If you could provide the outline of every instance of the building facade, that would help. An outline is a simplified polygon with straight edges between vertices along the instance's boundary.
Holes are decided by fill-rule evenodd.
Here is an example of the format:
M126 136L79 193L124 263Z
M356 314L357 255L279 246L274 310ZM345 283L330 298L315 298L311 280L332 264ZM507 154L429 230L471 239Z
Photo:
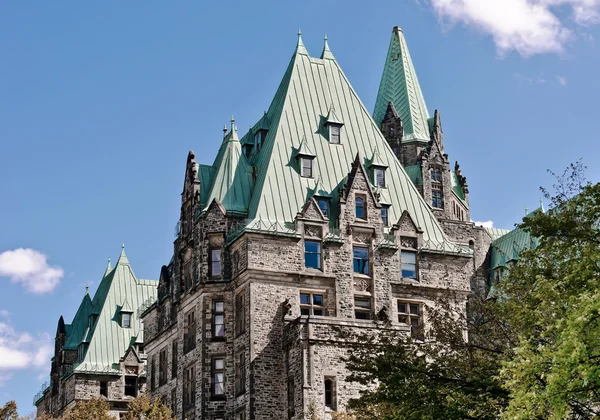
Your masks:
M109 403L111 412L116 418L127 409L128 402L146 389L146 356L143 345L144 338L139 309L143 305L156 300L158 283L154 280L138 280L134 274L123 247L119 258L114 268L109 263L96 292L93 298L86 292L72 322L68 325L61 316L58 322L55 344L55 351L51 364L50 383L41 390L34 398L38 414L46 413L57 417L77 402L87 400L93 397L104 397Z
M348 373L342 360L348 350L336 330L376 331L375 319L389 319L398 333L422 336L427 329L427 307L442 295L464 314L469 294L486 289L491 241L507 232L475 226L470 220L468 184L458 164L451 165L445 146L439 111L430 118L402 30L394 27L392 36L373 115L368 112L341 69L326 41L320 58L310 57L299 34L298 44L268 110L247 133L239 134L234 120L224 131L222 144L212 165L199 164L193 151L187 155L179 226L172 260L161 269L156 301L143 309L145 347L148 360L148 390L170 405L178 419L304 419L309 411L322 419L331 418L331 412L343 410L350 399L358 396L362 387L347 380Z

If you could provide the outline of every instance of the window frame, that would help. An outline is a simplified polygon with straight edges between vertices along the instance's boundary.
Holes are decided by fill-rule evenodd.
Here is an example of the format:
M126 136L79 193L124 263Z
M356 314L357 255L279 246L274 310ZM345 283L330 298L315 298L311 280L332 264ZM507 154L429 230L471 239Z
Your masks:
M375 186L383 188L386 188L386 171L384 167L376 166L373 168L373 172L374 182ZM379 172L381 175L381 179L382 183L379 182L380 180L378 176Z
M218 278L222 277L222 256L223 258L222 251L222 247L209 247L209 277L215 279L213 278ZM218 267L218 274L216 269L215 271L215 266ZM218 255L218 259L214 259L216 255Z
M424 335L424 306L422 302L398 298L397 301L397 320L399 324L410 327L411 336L418 339L423 339ZM406 305L406 311L401 313L400 309L400 305ZM412 312L413 307L417 307L417 312L416 314ZM402 322L400 317L405 317L408 322ZM412 320L417 319L417 325L413 326Z
M171 379L176 379L177 377L178 365L178 343L177 341L173 341L171 347L171 355L172 359L171 372Z
M304 239L304 267L307 269L312 269L316 270L323 271L322 248L322 242L317 240L310 240ZM309 266L307 260L307 256L317 255L317 267ZM307 245L312 245L317 245L317 252L312 252L307 250Z
M214 341L225 340L225 303L223 299L212 300L212 323L211 327L212 333L212 340ZM217 334L217 329L218 325L222 327L220 334ZM221 317L221 321L219 324L217 321L218 317ZM221 306L220 311L218 308L219 303Z
M133 314L129 312L121 312L121 327L124 328L131 328ZM126 324L126 318L128 322Z
M235 389L236 397L242 395L246 392L246 366L245 351L243 350L236 356L235 377Z
M323 394L324 402L324 406L329 409L333 411L337 411L337 396L336 377L332 376L325 376L323 382L323 386L324 396ZM328 383L330 388L328 391ZM328 392L329 394L329 402L328 399Z
M443 193L441 189L432 189L432 207L435 209L443 209Z
M313 164L313 158L306 156L301 156L300 159L300 169L301 177L306 178L313 178L314 169ZM308 166L305 165L305 162L308 162ZM307 175L307 171L309 172Z
M184 369L183 386L183 409L184 411L194 406L195 406L196 396L196 368L193 364Z
M196 311L192 310L185 314L184 339L184 354L186 354L192 350L196 348L196 321L195 312Z
M317 204L320 210L324 217L329 217L330 207L330 200L327 198L322 197L318 197L317 200ZM325 204L325 208L324 210L321 204L323 203Z
M367 219L366 202L366 197L362 195L356 195L354 200L355 208L355 218L358 219L362 221L366 221ZM359 215L359 211L358 210L360 207L361 211L361 215ZM360 206L359 206L359 202L360 202Z
M225 356L216 356L211 359L211 399L225 399L226 395L225 386L226 379L225 378ZM216 374L220 374L222 379L218 383L221 384L221 388L220 392L217 392L217 378ZM217 362L221 360L222 366L221 368L217 368Z
M130 396L134 398L136 398L138 394L138 378L137 376L129 375L125 375L124 378L124 396ZM133 388L133 395L129 394L128 393L128 386L130 390ZM133 380L133 384L128 384L128 379L129 377L129 380Z
M389 227L389 209L390 207L386 205L383 205L381 208L381 217L384 227ZM384 215L385 212L385 217Z
M246 332L246 298L245 291L240 291L235 297L235 333L237 338L238 337Z
M168 382L168 373L167 375L168 366L167 361L168 347L164 347L166 348L161 349L159 353L159 361L158 366L159 370L158 379L158 386L160 387L164 385Z
M342 124L330 123L328 123L328 135L330 144L341 144L341 142ZM333 132L337 129L337 133ZM334 139L338 139L335 142Z
M100 396L105 396L103 397L108 398L108 393L109 385L108 387L109 382L107 381L100 381L99 386L99 390Z
M299 295L299 302L300 312L301 316L326 316L326 291L316 291L300 290ZM315 304L315 297L320 297L322 305ZM308 303L303 303L303 295L308 297ZM322 312L319 314L315 314L315 309ZM309 313L302 313L307 312Z
M400 266L401 274L401 278L403 279L418 280L418 264L417 251L410 249L402 249L400 252L400 260L401 268ZM404 270L405 265L407 266L411 265L414 269L414 277L409 276L405 276L405 269ZM414 262L405 262L404 256L408 256L406 255L410 255L414 257Z
M370 247L366 246L353 245L352 249L353 251L353 272L355 276L356 274L370 276ZM366 250L366 258L357 258L357 250ZM361 261L363 265L363 271L357 271L357 268L360 268ZM363 262L366 261L366 264Z
M372 320L372 297L369 295L359 295L355 294L353 303L354 307L354 315L355 319L368 320ZM366 306L357 305L357 300L368 301L368 307ZM364 314L360 316L357 314Z

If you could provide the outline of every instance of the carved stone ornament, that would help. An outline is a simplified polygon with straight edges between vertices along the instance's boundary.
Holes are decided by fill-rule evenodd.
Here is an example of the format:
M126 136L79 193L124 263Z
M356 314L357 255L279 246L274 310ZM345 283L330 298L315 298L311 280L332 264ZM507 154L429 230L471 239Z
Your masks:
M369 242L371 238L371 233L363 232L353 232L353 241L356 242L365 244L369 243Z
M137 366L126 366L125 369L125 373L129 375L136 375L138 374L138 370Z
M354 287L355 291L370 292L371 287L371 283L370 279L362 278L357 278L355 279L354 280Z
M322 235L322 231L321 227L308 225L305 225L305 236L307 237L311 237L320 238Z
M220 235L209 235L209 239L208 237L209 242L209 246L214 248L221 247L223 243L223 236L219 234Z
M417 242L416 238L405 237L401 237L401 246L404 248L411 248L416 249L417 247Z

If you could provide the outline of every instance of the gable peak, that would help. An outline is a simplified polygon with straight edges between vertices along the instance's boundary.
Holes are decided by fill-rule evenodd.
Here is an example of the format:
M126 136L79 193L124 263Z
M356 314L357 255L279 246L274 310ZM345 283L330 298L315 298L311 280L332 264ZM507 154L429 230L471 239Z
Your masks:
M122 247L122 249L118 260L117 263L117 265L128 265L130 264L128 259L125 253L125 245L123 242Z
M328 38L326 34L324 37L324 45L322 53L320 58L323 59L328 59L335 60L335 58L332 53L328 45Z
M298 29L298 39L295 54L305 55L309 56L308 52L302 41L302 34L300 29Z

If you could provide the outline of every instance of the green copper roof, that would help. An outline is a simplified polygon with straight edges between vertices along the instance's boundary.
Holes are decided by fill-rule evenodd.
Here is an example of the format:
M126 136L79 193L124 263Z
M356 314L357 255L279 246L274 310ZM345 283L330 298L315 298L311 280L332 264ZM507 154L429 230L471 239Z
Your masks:
M250 179L252 171L241 151L241 145L237 135L237 131L232 119L232 129L225 137L213 165L215 169L214 175L212 178L212 186L206 200L203 204L208 207L215 198L225 209L228 212L240 214L246 214L250 199L251 187L251 183Z
M425 102L402 30L395 26L391 39L374 110L373 117L378 126L380 126L389 103L392 102L403 124L404 130L404 136L403 141L419 140L430 141L429 123L428 122L429 116Z
M508 229L483 227L485 228L484 229L489 235L494 242L496 240L508 233L512 231Z
M147 300L155 300L157 295L157 282L150 280L139 280L135 277L123 248L116 265L107 276L102 279L93 299L86 294L75 316L64 347L75 351L82 342L88 343L88 347L83 360L75 366L74 371L78 372L119 372L118 364L121 357L140 334L141 326L141 320L136 312ZM131 328L121 328L120 312L133 312L131 323ZM97 318L90 328L89 315L97 311Z
M286 226L293 222L314 188L315 179L301 177L294 162L294 152L303 140L315 156L313 163L314 178L319 178L324 190L335 196L332 204L337 203L338 194L332 193L340 188L358 152L363 160L370 158L378 148L381 162L388 167L386 174L388 198L391 204L389 217L391 222L396 222L406 209L424 232L424 248L444 252L470 252L465 250L456 251L457 247L448 240L438 222L399 162L373 119L350 84L336 60L312 58L308 56L304 47L297 47L267 113L271 126L260 151L250 162L256 166L257 177L248 212L248 229L255 225ZM344 125L340 144L331 144L319 129L321 120L327 116L332 105Z
M423 184L422 177L421 165L416 165L412 166L405 166L404 168L407 174L411 180L415 185L421 185Z
M213 177L215 172L213 167L209 165L197 164L197 168L198 179L200 182L200 203L205 206L207 203L208 196L210 192L210 188L212 184Z
M468 207L463 190L459 183L458 178L455 171L451 171L451 186L452 190L456 195L463 203L468 209Z

